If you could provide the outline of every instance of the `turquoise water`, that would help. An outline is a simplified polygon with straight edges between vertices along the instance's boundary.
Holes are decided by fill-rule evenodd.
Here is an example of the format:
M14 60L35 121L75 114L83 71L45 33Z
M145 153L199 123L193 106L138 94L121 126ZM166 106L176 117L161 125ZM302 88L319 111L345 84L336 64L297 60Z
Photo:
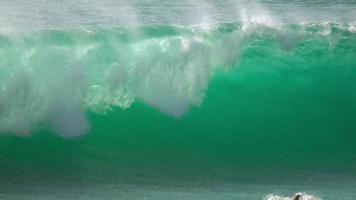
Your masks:
M126 12L104 17L77 1L63 8L54 2L44 5L48 13L35 14L29 9L40 2L18 4L5 1L0 36L0 166L0 198L8 199L261 199L271 193L289 196L300 191L309 193L324 199L356 199L356 171L356 34L354 12L355 4L351 1L330 2L320 1L286 3L265 1L252 3L227 1L196 2L189 4L167 2L159 7L157 2L135 3L105 1L95 9L113 12L121 7ZM291 10L296 11L284 18L279 17ZM165 6L170 12L158 14ZM177 19L174 15L187 14ZM20 15L18 10L28 10ZM117 19L131 19L123 22Z

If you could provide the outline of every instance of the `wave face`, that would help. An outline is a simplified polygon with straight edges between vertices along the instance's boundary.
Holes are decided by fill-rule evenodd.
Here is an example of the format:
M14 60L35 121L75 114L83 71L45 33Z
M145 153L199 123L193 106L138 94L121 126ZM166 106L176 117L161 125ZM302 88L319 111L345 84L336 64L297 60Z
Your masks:
M259 1L160 1L117 1L105 0L100 2L75 0L70 2L33 0L27 2L5 0L0 2L0 199L164 199L254 199L273 198L280 199L300 191L322 199L356 199L356 134L356 52L355 3L351 1Z

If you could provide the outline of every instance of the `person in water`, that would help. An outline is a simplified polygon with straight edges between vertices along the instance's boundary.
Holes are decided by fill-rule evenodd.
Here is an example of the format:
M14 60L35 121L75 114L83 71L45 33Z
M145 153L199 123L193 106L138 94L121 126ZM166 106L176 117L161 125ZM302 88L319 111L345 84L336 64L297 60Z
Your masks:
M303 193L296 193L293 198L292 200L301 200L302 194Z

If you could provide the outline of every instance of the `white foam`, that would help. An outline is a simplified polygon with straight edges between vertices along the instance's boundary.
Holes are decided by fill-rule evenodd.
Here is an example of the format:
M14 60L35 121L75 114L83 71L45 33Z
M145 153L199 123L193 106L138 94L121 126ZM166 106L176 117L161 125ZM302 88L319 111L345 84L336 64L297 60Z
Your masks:
M273 194L270 194L265 197L264 200L321 200L321 199L315 196L304 193L297 193L292 197L286 197Z
M280 24L276 18L272 16L268 9L264 7L260 4L255 3L251 3L246 7L241 5L239 9L240 19L243 25L243 30L245 30L256 27L257 26L263 25L264 26L273 28L277 28Z
M356 33L356 21L355 21L351 23L350 22L348 30L353 33Z

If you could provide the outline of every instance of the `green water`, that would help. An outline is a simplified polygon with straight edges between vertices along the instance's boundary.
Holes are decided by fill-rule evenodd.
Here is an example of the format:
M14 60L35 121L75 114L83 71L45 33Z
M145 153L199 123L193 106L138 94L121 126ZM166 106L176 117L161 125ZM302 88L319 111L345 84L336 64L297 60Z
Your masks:
M326 199L354 199L356 181L356 34L350 26L330 23L322 24L288 25L278 28L258 25L246 27L238 23L216 25L207 29L198 27L154 26L130 28L110 28L106 29L37 31L10 36L5 34L0 37L0 130L3 134L0 138L0 199L22 199L26 196L36 199L245 199L260 199L272 192L288 195L298 191L306 191Z

